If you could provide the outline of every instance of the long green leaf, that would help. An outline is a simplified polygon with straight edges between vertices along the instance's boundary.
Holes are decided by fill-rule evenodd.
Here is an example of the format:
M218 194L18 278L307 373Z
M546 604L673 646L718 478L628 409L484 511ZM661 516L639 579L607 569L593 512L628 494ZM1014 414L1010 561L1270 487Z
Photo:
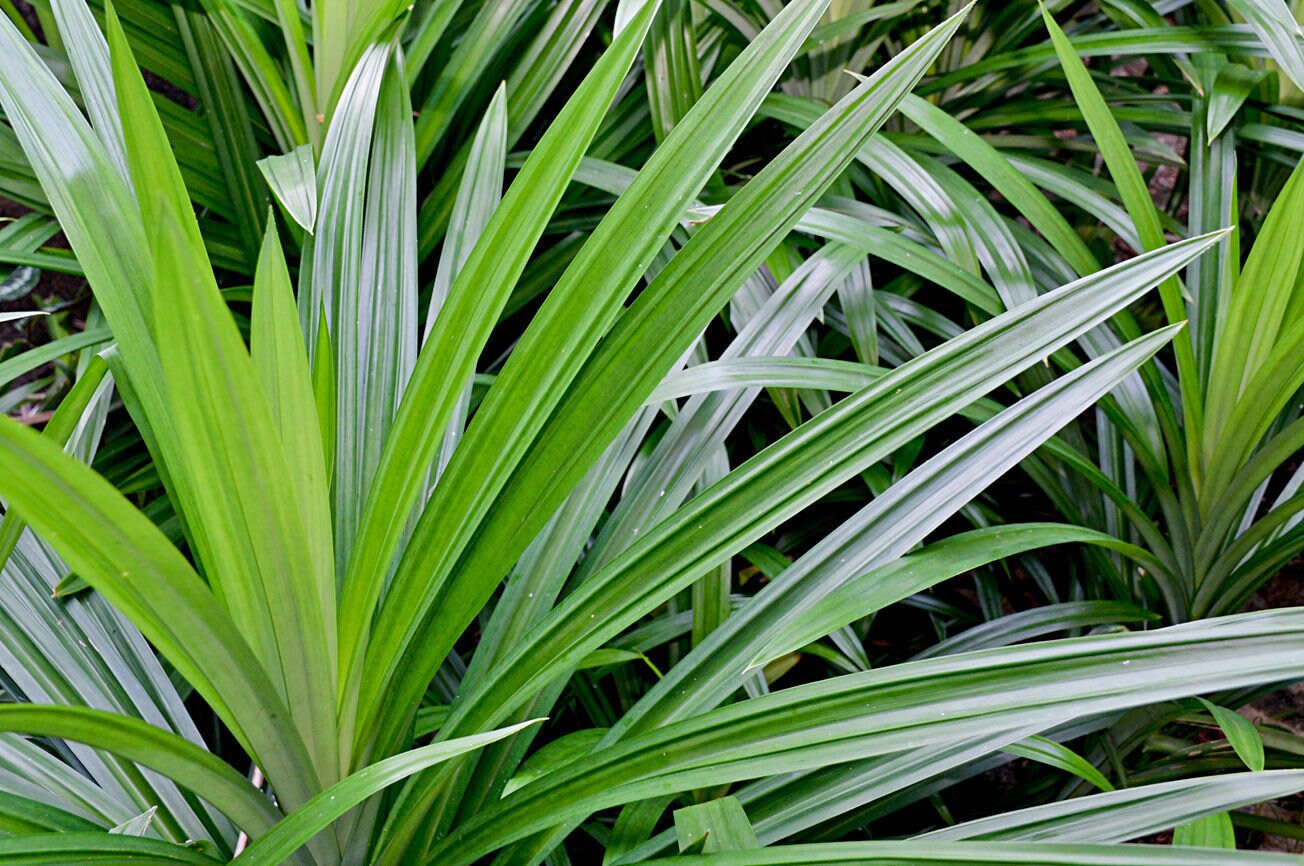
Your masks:
M648 866L787 866L791 864L855 864L861 866L998 866L1294 866L1298 861L1294 855L1253 852L1233 852L1151 845L1127 845L1123 846L1013 843L931 843L880 841L833 843L783 846L750 852L733 852L647 861Z
M0 493L63 557L71 568L125 614L202 696L262 766L294 783L309 763L305 747L295 731L278 721L286 716L285 705L230 618L199 577L159 530L104 480L36 432L7 419L0 419L0 454L7 465L24 465L23 473L0 473Z
M0 707L0 730L36 736L48 736L76 741L112 752L155 770L205 798L249 833L262 833L276 823L281 816L276 807L241 775L218 757L180 737L138 720L111 713L79 707L45 706L26 704L8 704Z
M799 770L958 739L1018 723L1051 727L1065 720L1147 704L1179 696L1294 677L1304 668L1304 613L1297 609L1227 618L1144 633L1073 639L904 664L792 688L698 715L592 752L583 762L530 784L451 833L432 852L437 862L458 866L552 824L616 804L705 785ZM1299 774L1275 777L1281 788L1299 784Z
M537 444L508 477L512 464L497 457L502 448L489 436L476 440L495 456L492 487L476 476L478 508L446 515L439 509L427 509L401 564L386 609L399 626L384 629L409 642L428 610L433 614L422 630L451 641L541 526L541 517L564 497L724 302L850 162L852 155L922 75L963 19L963 12L939 26L876 73L786 149L695 234L616 323L549 418L542 414L559 399L566 380L546 382L552 400L540 402L537 388L530 391L530 407L513 407L523 394L505 388L502 409L534 416L527 430L538 429ZM393 661L372 667L377 687L398 677L400 694L414 695L447 651L446 644L428 640L417 646L401 672ZM434 559L437 573L445 573L469 536L470 520L488 511L488 495L506 489L511 500L500 499L479 532L479 540L458 565L459 576L442 592L425 581ZM590 347L619 311L611 308L582 316ZM578 333L559 344L550 338L553 328L530 329L550 358L577 344ZM696 132L691 116L710 104L709 91L671 135ZM648 259L629 256L621 267L629 277L640 272ZM566 314L578 299L554 293L557 314ZM524 339L509 363L525 365L535 353L522 351ZM467 439L492 416L488 400ZM578 311L556 321L571 334ZM459 529L459 544L451 546L441 539ZM621 220L640 219L642 208L620 214ZM607 258L610 251L598 250L586 266ZM455 459L446 477L453 478L460 461ZM679 218L674 209L666 209L662 216ZM513 452L524 447L517 433ZM520 429L515 421L504 432ZM538 382L530 375L520 383Z
M1162 831L1211 814L1289 795L1304 789L1304 774L1300 771L1267 771L1260 773L1242 773L1138 786L1015 811L960 824L925 834L921 838L940 843L966 839L1047 841L1120 842Z
M0 864L7 866L77 866L95 864L110 866L173 866L180 863L189 866L212 866L216 861L204 853L185 847L153 839L130 836L75 832L0 839Z
M186 472L191 501L185 503L187 526L200 529L193 537L217 594L275 682L279 683L318 771L329 779L337 770L333 693L334 655L333 619L323 614L334 607L329 548L308 545L308 522L313 515L293 495L287 461L246 347L219 293L194 214L164 133L116 18L110 15L108 37L123 124L133 129L127 154L145 222L151 226L153 312L156 338L168 417L155 420L170 425L179 449L168 470ZM291 805L313 788L315 780L296 773L296 778L276 780L285 801Z
M814 603L789 619L750 663L751 667L759 666L832 632L839 627L871 614L894 602L926 589L946 579L1000 559L1041 547L1057 544L1079 542L1126 550L1131 547L1104 533L1082 527L1051 524L1015 524L979 529L943 540L882 566L873 569L820 595Z
M1116 789L1099 770L1078 754L1060 743L1040 736L1035 736L1005 747L1002 751L1072 773L1104 791L1111 791Z
M385 788L423 769L493 743L541 721L537 719L490 732L433 744L382 760L352 774L324 790L292 813L255 842L232 862L244 866L276 866L312 837L351 809Z
M341 592L341 664L347 673L340 683L357 684L365 654L373 657L365 666L389 672L388 660L396 657L407 637L402 630L381 629L386 638L367 647L366 638L382 586L380 576L387 572L401 539L404 522L395 515L407 515L424 492L426 477L462 391L443 387L446 381L467 382L504 304L635 55L656 5L650 3L604 54L557 117L518 174L455 281L421 352L366 502ZM370 676L360 695L350 696L367 714L381 711L381 691L372 687L378 677ZM363 749L373 736L369 723L359 732L358 746ZM390 597L401 597L408 583L398 578Z
M1122 201L1135 224L1145 250L1157 249L1166 242L1157 209L1121 129L1096 85L1068 39L1048 11L1043 6L1042 15L1075 100L1117 187ZM1191 334L1183 331L1174 342L1189 451L1198 442L1203 423L1203 396L1199 391ZM1160 285L1160 296L1169 324L1187 321L1188 317L1179 282L1174 276Z
M316 338L316 311L324 307L331 341L336 389L335 451L332 474L335 551L341 575L349 558L366 500L402 395L415 363L417 350L416 169L410 104L400 51L392 42L368 48L344 87L323 150L320 171L320 206L313 248L311 289L300 313L307 318L309 346Z

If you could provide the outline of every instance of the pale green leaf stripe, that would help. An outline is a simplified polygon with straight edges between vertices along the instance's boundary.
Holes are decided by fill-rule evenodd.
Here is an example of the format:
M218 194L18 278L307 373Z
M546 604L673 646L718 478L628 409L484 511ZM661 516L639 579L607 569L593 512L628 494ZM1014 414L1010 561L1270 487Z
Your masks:
M331 486L335 495L334 526L339 575L343 574L366 498L403 393L416 362L420 324L416 238L417 181L410 96L407 90L402 51L396 47L381 82L367 180L366 213L361 232L359 283L341 287L337 321L331 331L337 396L336 456ZM380 3L372 9L378 15Z
M343 90L324 145L320 173L320 209L313 253L310 290L299 311L310 325L306 330L310 346L316 342L316 310L325 308L332 345L336 388L335 449L332 476L335 556L341 575L350 555L364 505L399 402L417 357L416 184L410 101L405 86L401 53L393 42L367 48ZM374 574L379 580L386 570L382 565Z
M28 311L0 312L0 323L16 321L31 317L48 315L47 311Z
M428 336L456 278L490 220L502 197L507 143L507 93L504 86L499 86L488 105L472 142L441 250L423 333L423 339Z
M1000 814L927 833L917 838L937 843L969 839L1042 841L1121 842L1172 828L1176 824L1188 822L1204 816L1304 791L1304 770L1275 770L1258 773L1243 773L1188 779L1122 789ZM1162 631L1173 633L1215 628L1218 622L1229 623L1234 618L1225 618Z
M392 594L386 633L400 635L406 645L419 628L448 639L460 632L550 514L720 307L850 162L857 147L879 126L924 72L964 18L967 9L937 27L886 64L784 150L699 230L620 318L591 356L550 417L540 418L536 443L507 478L511 464L496 463L491 495L504 490L491 512L483 498L472 517L488 514L476 531L480 542L468 549L454 578L425 592L429 573L445 574L471 534L472 525L460 529L455 546L441 540L466 518L456 509L423 533L419 525L394 583L405 592ZM402 696L419 694L451 644L428 639L410 647L404 665L393 661L368 671L377 680L373 694L380 694L396 678ZM585 322L600 333L618 310ZM690 117L709 100L710 90L674 131L690 130ZM523 411L535 412L539 406L534 395ZM470 484L485 484L479 475Z
M460 866L536 831L615 805L678 791L805 769L965 739L1017 724L1050 728L1069 720L1196 694L1296 678L1304 673L1304 609L1295 608L1212 620L1154 631L1063 640L907 663L791 688L717 709L630 738L589 754L585 760L525 787L454 830L432 850L432 862ZM1303 773L1290 776L1296 786Z
M742 388L776 387L783 388L810 388L849 392L858 391L887 373L886 369L865 365L857 362L818 358L778 357L739 357L726 360L710 361L672 373L665 377L643 403L648 406L712 391Z
M233 821L236 826L255 835L269 830L282 816L269 799L243 776L217 756L177 735L134 718L84 707L39 705L15 703L0 706L0 731L64 739L102 749L155 770L190 791L201 796Z
M350 74L340 98L339 116L333 119L314 178L317 187L318 213L315 221L310 275L298 298L300 317L307 344L311 348L317 344L319 317L323 312L332 327L337 317L338 291L358 278L359 261L370 143L375 129L378 95L388 59L395 47L389 43L369 47Z
M647 866L783 866L837 864L852 866L1298 866L1299 858L1293 855L1256 852L1234 852L1152 845L1092 845L1009 843L931 843L879 841L778 846L752 851L741 851L646 861Z
M231 863L242 866L278 866L288 856L351 809L385 788L421 770L508 737L543 720L535 719L501 729L426 746L385 759L356 772L326 789L298 808L268 832L260 837Z
M423 333L423 341L430 333L455 279L462 269L501 200L504 183L508 120L506 90L501 85L491 100L471 145L463 176L449 221L430 295L429 307ZM435 471L436 479L448 465L466 427L473 384L469 380L464 386L443 439ZM453 388L459 383L449 382L446 387Z

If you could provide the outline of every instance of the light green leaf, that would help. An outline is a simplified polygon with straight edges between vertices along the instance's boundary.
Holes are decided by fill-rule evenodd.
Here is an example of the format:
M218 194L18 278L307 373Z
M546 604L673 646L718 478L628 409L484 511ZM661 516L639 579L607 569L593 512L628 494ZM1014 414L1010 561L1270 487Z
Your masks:
M1264 745L1256 727L1251 721L1233 710L1216 705L1201 697L1200 701L1211 714L1236 753L1250 770L1261 773L1265 768Z
M334 618L324 613L334 609L334 583L328 549L309 546L303 504L294 493L286 457L260 384L242 338L218 289L196 219L159 118L115 16L109 15L108 37L123 124L133 131L126 151L145 223L149 225L154 332L158 351L157 367L131 381L133 388L148 380L161 384L165 395L151 428L167 430L177 449L166 454L170 477L185 477L184 496L178 504L215 593L286 699L297 730L311 754L316 772L295 771L285 778L284 756L270 756L280 767L264 766L286 805L301 803L317 785L316 773L328 778L338 771L334 692ZM94 585L87 569L75 569Z
M1232 850L1237 849L1233 825L1228 813L1221 812L1202 817L1195 821L1182 824L1174 828L1173 846L1186 846Z
M1268 214L1234 286L1221 303L1225 305L1218 320L1208 394L1207 424L1200 454L1210 477L1200 505L1207 509L1258 438L1249 433L1244 418L1234 426L1232 420L1237 412L1246 413L1246 405L1258 397L1250 383L1269 365L1269 359L1300 322L1300 299L1304 299L1304 251L1293 240L1304 217L1304 160L1297 165ZM1260 418L1252 418L1249 423L1257 428Z
M312 145L302 145L287 154L269 156L262 159L257 164L277 200L296 223L306 232L313 235L317 216L317 182Z
M302 805L269 831L255 840L233 863L242 866L276 866L315 835L356 806L387 787L421 770L495 742L544 720L535 719L502 729L433 744L397 755L372 764L327 788Z
M688 854L755 849L761 846L741 804L735 797L727 796L700 804L674 810L675 829L681 854Z
M1253 70L1243 65L1235 63L1227 63L1218 70L1216 79L1208 96L1209 103L1207 111L1207 135L1210 140L1216 139L1232 120L1250 93L1267 74L1265 70Z
M260 764L292 779L308 762L302 741L292 728L276 721L286 715L285 705L230 618L192 568L150 520L130 505L109 483L36 432L7 419L0 419L0 453L5 461L26 466L23 473L0 473L0 494L56 549L72 569L125 614L203 697ZM2 708L12 714L23 708ZM204 751L204 760L218 760Z
M530 755L517 772L506 784L500 796L504 797L549 774L580 760L595 748L607 732L606 728L588 728L568 733L548 743Z
M1022 741L1006 746L1002 751L1072 773L1103 791L1112 791L1116 789L1101 772L1077 753L1060 743L1040 736L1034 736Z
M322 428L291 282L274 220L269 218L254 278L250 348L252 361L268 402L271 418L279 431L288 466L289 477L297 480L296 497L301 505L309 548L324 562L330 562L333 539ZM321 596L323 622L334 622L333 593L325 592Z

